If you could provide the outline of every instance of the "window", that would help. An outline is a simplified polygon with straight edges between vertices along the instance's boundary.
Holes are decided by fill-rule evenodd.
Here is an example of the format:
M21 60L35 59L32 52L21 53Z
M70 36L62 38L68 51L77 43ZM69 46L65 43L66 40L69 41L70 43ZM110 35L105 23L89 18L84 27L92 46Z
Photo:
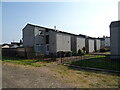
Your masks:
M49 44L49 35L46 35L46 44Z
M43 31L39 30L39 35L43 35Z

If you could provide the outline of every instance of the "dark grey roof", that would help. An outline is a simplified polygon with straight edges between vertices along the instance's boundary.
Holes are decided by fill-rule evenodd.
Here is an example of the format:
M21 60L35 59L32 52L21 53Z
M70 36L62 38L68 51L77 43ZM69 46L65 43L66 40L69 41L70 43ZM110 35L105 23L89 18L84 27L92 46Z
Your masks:
M105 38L101 38L99 37L96 39L105 40Z
M11 42L11 45L17 45L19 46L24 43L16 42Z
M36 25L30 24L29 23L25 26L30 25L34 27L37 27L46 29L54 31L60 33L69 34L67 35L72 35L84 38L94 39L96 38L88 36L81 34L77 35L77 34L70 33L62 31L56 30L49 28Z
M86 38L88 36L81 34L78 35L84 38Z
M113 21L112 23L111 21L110 27L120 27L120 21Z
M91 39L96 39L93 37L87 36L89 37L86 38Z
M37 27L46 29L53 30L53 29L41 26L30 24L29 23L26 25L30 25L34 27Z
M75 34L62 31L56 30L49 28L36 25L30 24L26 24L29 25L36 27L42 28L54 31L60 33L68 34L71 35L83 37L85 38L87 36L85 35L80 34L78 35Z
M8 45L9 46L13 46L10 44L5 43L1 45L3 46Z

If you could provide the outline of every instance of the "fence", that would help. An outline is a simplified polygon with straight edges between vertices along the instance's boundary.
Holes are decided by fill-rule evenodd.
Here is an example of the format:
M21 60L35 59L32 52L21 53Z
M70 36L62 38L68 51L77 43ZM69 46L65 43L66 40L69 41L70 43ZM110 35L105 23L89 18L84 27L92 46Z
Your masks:
M116 58L112 59L114 58L111 59L111 57L112 57L116 56L116 55L100 54L86 54L88 55L75 56L71 56L67 57L69 56L65 57L64 55L60 55L60 57L56 57L56 55L51 55L51 57L47 57L47 58L43 56L43 58L42 59L38 57L41 60L48 60L55 61L61 64L66 64L75 66L84 67L93 68L106 69L111 70L120 71L120 59ZM31 48L6 48L2 49L2 56L13 57L19 57L30 58L34 58L35 56L34 50ZM119 56L120 58L120 55L117 55L118 58Z
M83 56L79 56L65 57L57 58L56 60L60 62L58 63L69 65L83 67L91 68L104 69L109 70L120 71L120 59L111 59L111 56L113 55L99 54L90 54L88 55Z
M29 58L34 58L35 54L33 50L33 48L3 48L2 51L2 56L5 57L16 57Z
M2 56L12 57L16 57L17 53L16 48L3 48L2 51Z

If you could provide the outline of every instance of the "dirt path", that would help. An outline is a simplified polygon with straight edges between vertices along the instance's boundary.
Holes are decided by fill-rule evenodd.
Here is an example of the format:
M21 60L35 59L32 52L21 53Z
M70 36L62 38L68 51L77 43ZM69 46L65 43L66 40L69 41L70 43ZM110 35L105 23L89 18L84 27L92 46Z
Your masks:
M45 69L40 67L40 68L31 67L27 66L22 66L10 64L6 64L4 63L2 67L2 87L5 88L67 88L74 87L70 85L62 82L62 81L57 79L53 76L49 73L51 72L46 70Z

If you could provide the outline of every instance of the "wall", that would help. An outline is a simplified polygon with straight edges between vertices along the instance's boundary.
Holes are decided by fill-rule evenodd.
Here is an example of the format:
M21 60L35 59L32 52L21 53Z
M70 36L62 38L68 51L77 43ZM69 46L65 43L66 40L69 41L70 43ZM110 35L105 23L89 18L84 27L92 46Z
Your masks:
M56 35L56 52L61 51L71 51L71 42L70 35L62 33L59 33L59 31Z
M30 25L26 25L26 26L23 30L23 46L26 47L30 47L34 46L34 27Z
M105 46L105 41L106 40L102 39L100 41L100 48L104 48Z
M94 39L88 39L89 46L87 47L90 49L88 49L90 53L93 52L94 52Z
M17 56L22 57L26 57L25 52L25 48L18 48L16 49L17 51Z
M71 50L73 53L77 53L76 46L77 46L76 43L76 37L77 36L71 35Z
M100 40L99 39L95 39L94 44L95 42L94 46L95 50L94 48L95 51L100 50Z
M117 27L111 27L110 30L110 38L111 36L110 41L111 45L110 46L111 54L114 55L120 55L120 46L119 48L120 44L120 35L119 37L120 31L120 26L119 28ZM118 59L119 58L120 60L120 56L111 56L112 59Z
M55 31L51 31L50 29L49 34L49 52L52 53L56 53L56 32Z
M79 37L78 36L76 41L77 43L76 42L77 51L77 53L80 48L82 50L83 47L85 47L85 38Z
M16 57L29 58L34 58L35 56L35 54L33 48L26 47L28 48L2 48L2 56L5 57Z
M34 33L35 40L34 44L34 48L36 53L40 54L40 53L43 54L45 53L45 29L44 28L36 27L35 26ZM42 32L41 34L39 33ZM37 55L38 54L36 54L36 55Z
M110 38L105 38L105 47L109 47L110 45Z
M17 50L16 52L17 48L2 48L2 56L5 57L16 57L17 55Z

